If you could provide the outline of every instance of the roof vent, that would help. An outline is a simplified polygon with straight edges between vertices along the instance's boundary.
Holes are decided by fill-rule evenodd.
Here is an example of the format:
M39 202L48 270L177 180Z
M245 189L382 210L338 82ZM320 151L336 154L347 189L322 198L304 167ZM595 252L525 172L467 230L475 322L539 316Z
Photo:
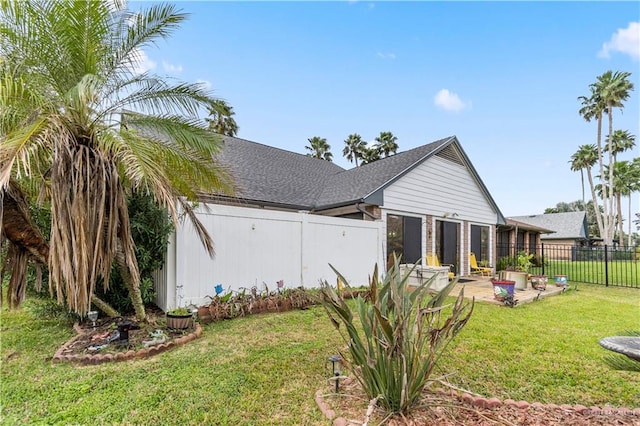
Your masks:
M458 151L454 147L453 145L449 145L434 155L441 158L459 165L464 166L462 159Z

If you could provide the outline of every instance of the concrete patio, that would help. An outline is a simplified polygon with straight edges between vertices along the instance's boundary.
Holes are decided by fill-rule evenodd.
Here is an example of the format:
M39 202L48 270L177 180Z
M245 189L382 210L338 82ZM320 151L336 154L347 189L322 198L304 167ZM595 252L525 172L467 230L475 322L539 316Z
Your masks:
M470 298L475 297L475 300L500 305L504 303L496 300L494 296L493 286L489 277L465 276L459 277L462 282L458 282L451 293L451 295L457 295L461 288L464 287L464 294L466 298ZM528 303L551 296L557 295L565 291L565 287L558 287L552 282L547 284L546 289L542 291L537 290L532 288L530 283L527 284L526 290L515 290L514 297L518 302L518 304Z

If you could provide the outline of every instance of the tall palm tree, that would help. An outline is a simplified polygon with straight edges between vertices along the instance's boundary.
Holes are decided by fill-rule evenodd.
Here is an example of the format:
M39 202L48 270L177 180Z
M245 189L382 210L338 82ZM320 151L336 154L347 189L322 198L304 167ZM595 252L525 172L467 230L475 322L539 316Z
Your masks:
M134 13L127 10L124 1L88 2L45 0L0 3L0 43L4 58L0 72L0 189L6 194L13 176L19 176L42 188L41 194L51 206L51 233L48 258L50 286L55 288L59 302L65 300L69 308L82 315L89 310L95 284L101 279L106 287L114 260L120 270L133 300L138 320L146 319L139 289L139 274L131 237L125 191L133 189L151 194L177 221L179 205L191 216L209 253L214 253L210 237L195 217L188 200L195 200L203 192L232 192L232 183L214 159L220 148L219 138L208 130L204 121L198 118L198 111L211 105L216 100L201 85L169 82L138 68L141 49L169 36L187 17L173 5L157 4Z
M323 138L316 136L308 139L309 145L304 147L310 152L306 155L316 158L325 160L331 162L333 155L330 151L331 147L327 142L326 138Z
M215 99L209 109L209 116L206 120L209 124L209 129L219 134L235 137L239 128L233 116L235 113L232 106L230 106L225 100L219 99Z
M585 203L584 186L584 181L582 177L583 170L586 170L591 192L593 205L597 206L596 192L591 170L598 160L597 149L595 145L591 144L592 145L583 145L579 146L578 151L571 156L571 171L581 171L583 204ZM596 212L596 216L599 232L602 237L603 224L601 215Z
M609 151L609 147L610 145L612 150L613 156L613 162L615 162L617 158L617 154L630 150L635 146L635 135L631 134L628 130L622 130L618 129L614 131L611 144L609 141L609 137L607 137L607 144L604 149L605 153Z
M624 102L628 99L633 88L633 84L628 79L632 74L628 72L614 72L609 70L598 77L593 86L601 101L607 107L602 111L608 115L608 127L607 150L609 153L609 165L614 164L613 133L613 112L614 108L623 108ZM613 195L613 168L610 166L607 181L610 187L606 193ZM613 199L609 198L608 212L613 216ZM610 220L608 224L611 237L613 233L614 220ZM605 214L607 214L607 206L605 206ZM601 172L605 171L602 168Z
M364 152L367 148L367 145L365 141L363 141L360 135L356 133L350 135L344 140L345 146L343 150L343 154L349 162L355 162L355 166L358 167L358 159L361 158Z
M398 138L391 133L393 132L380 132L379 136L375 138L376 144L380 152L385 154L383 155L387 158L391 153L395 154L398 148L397 139Z

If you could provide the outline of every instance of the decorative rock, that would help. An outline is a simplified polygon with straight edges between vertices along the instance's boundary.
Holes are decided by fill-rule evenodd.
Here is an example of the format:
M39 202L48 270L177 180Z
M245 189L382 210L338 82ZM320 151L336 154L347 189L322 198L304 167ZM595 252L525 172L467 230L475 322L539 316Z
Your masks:
M333 420L333 426L348 426L348 420L343 417L337 417L337 418Z
M459 395L457 391L452 389L451 391L450 389L449 395L455 398L457 398Z
M546 407L545 406L545 405L539 402L535 402L531 404L531 407L534 408L538 409Z
M584 414L585 411L589 409L585 406L577 404L573 408L575 411L581 414ZM549 406L551 405L550 403Z
M591 412L597 412L601 411L600 407L596 406L590 406L589 409Z
M103 355L103 362L110 362L114 360L114 355L115 354L109 353Z
M472 404L473 402L474 397L468 393L464 393L461 397L462 401L469 404Z
M552 403L547 404L547 406L549 409L557 409L561 408L557 405Z
M483 408L487 407L487 399L483 397L475 397L472 404L478 407Z
M512 406L516 406L516 401L512 399L505 399L504 402L505 405Z
M521 400L521 401L516 402L515 406L520 409L526 409L530 407L530 405L528 402L524 401Z
M135 355L137 359L138 358L143 358L148 356L149 355L149 351L148 348L145 348L138 350Z
M499 407L503 404L502 403L499 398L493 397L487 400L487 406L490 408L494 408Z
M571 410L574 408L571 405L567 404L564 404L560 405L560 407L562 410Z

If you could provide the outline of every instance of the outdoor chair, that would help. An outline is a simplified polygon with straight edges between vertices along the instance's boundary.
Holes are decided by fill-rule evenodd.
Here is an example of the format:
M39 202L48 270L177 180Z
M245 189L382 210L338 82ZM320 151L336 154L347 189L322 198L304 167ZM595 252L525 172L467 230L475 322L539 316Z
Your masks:
M470 252L469 257L471 274L479 274L482 276L491 276L492 272L492 268L479 266L478 265L475 254L472 252Z
M427 266L436 267L448 267L449 269L448 276L449 280L453 279L455 276L454 269L454 265L450 264L440 264L439 258L438 258L437 254L427 254L426 256L426 260Z

